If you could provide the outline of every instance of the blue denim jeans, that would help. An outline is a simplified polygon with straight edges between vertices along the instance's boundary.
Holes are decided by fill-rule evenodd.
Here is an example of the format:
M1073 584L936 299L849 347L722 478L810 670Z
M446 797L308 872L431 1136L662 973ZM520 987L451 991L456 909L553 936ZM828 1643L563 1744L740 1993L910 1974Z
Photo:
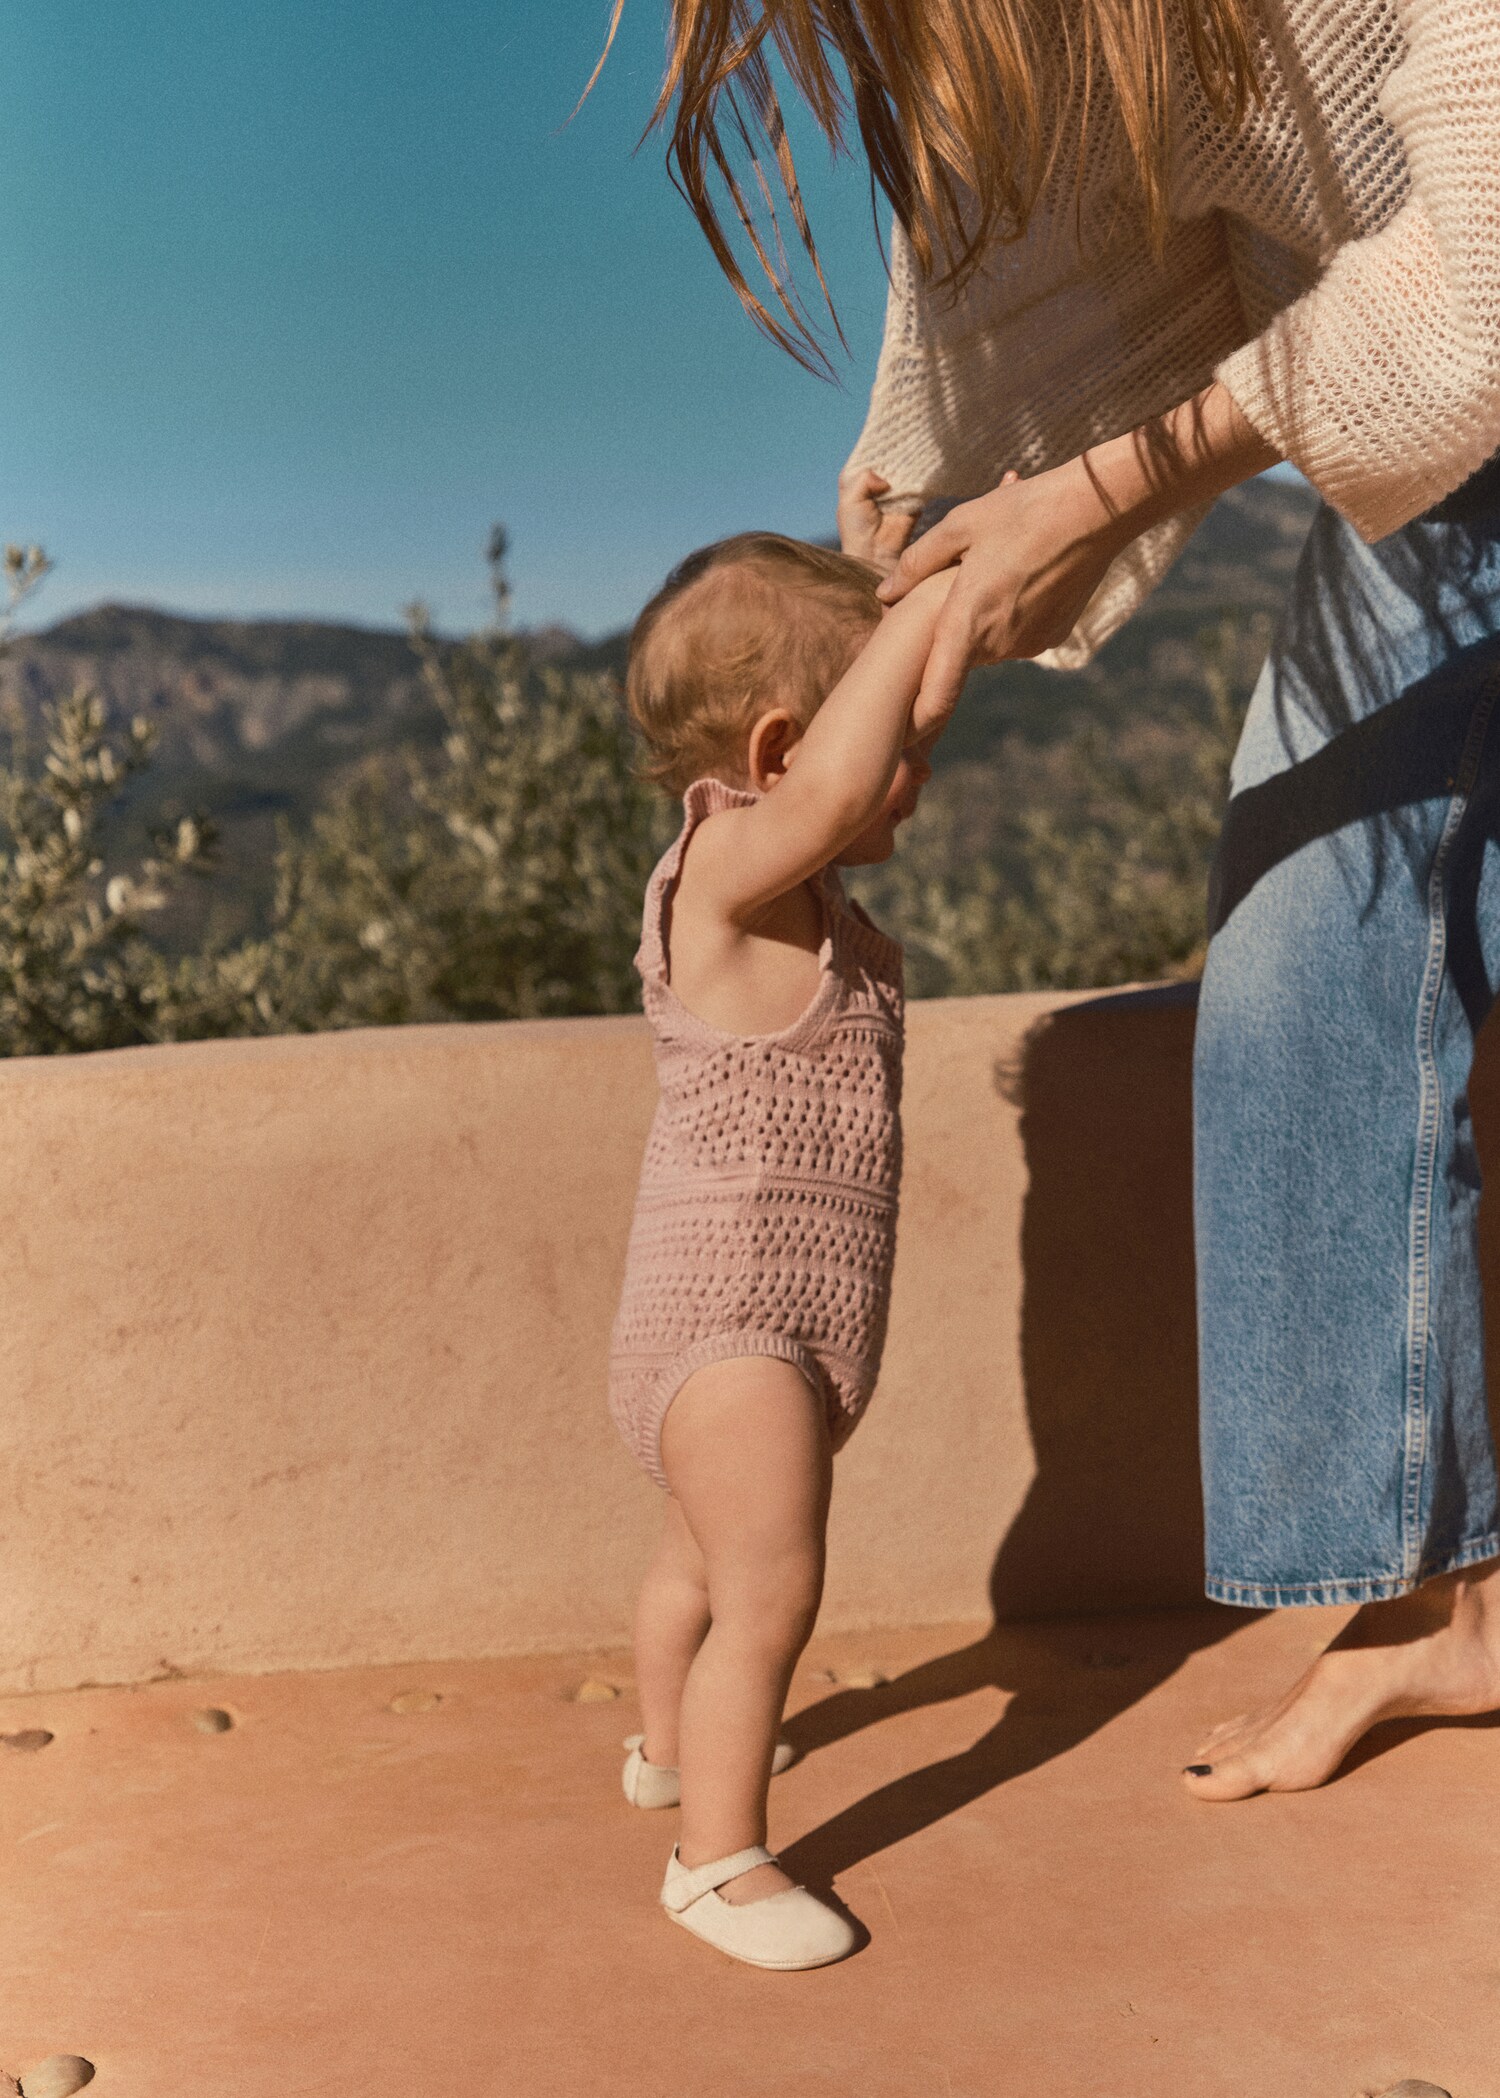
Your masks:
M1375 1601L1500 1552L1496 1467L1487 1415L1477 1241L1480 1174L1466 1093L1474 1044L1500 962L1500 472L1494 464L1435 512L1370 548L1327 508L1314 520L1286 615L1250 704L1214 879L1196 1047L1196 1190L1208 1594L1227 1603L1258 1607Z

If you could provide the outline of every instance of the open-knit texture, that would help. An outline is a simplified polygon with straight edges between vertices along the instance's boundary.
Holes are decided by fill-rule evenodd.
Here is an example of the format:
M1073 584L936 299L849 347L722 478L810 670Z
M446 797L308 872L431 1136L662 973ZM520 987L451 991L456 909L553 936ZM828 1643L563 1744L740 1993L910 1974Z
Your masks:
M852 457L890 479L888 506L911 510L988 491L1009 467L1035 474L1184 401L1218 376L1257 429L1370 541L1412 520L1468 478L1500 445L1500 3L1480 0L1260 0L1256 61L1264 96L1235 135L1211 111L1191 63L1181 16L1174 7L1174 133L1164 251L1154 256L1133 196L1118 123L1096 125L1085 162L1062 152L1024 240L997 246L957 297L924 281L898 225L894 232L886 332L867 421ZM1204 513L1195 511L1148 532L1109 572L1067 643L1043 659L1067 667L1087 659L1154 586Z
M671 991L667 931L670 898L694 829L717 810L753 804L754 796L707 778L687 790L683 829L649 882L638 962L661 1094L646 1151L611 1351L609 1407L626 1442L655 1482L666 1486L659 1450L663 1417L693 1371L725 1359L768 1355L797 1365L824 1401L835 1447L851 1432L874 1389L885 1335L901 1162L899 1108L903 1027L902 950L846 900L836 871L819 877L825 921L817 990L791 1027L761 1036L733 1036L699 1019Z

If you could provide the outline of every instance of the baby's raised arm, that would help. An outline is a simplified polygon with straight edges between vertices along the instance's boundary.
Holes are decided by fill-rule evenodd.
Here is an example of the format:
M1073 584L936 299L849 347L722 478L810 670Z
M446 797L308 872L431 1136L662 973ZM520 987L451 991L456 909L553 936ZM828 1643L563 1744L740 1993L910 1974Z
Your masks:
M740 924L837 858L877 814L891 786L904 747L911 739L911 715L939 613L956 572L950 568L924 582L887 613L804 732L784 775L752 807L722 811L703 823L694 846L693 883L699 899Z

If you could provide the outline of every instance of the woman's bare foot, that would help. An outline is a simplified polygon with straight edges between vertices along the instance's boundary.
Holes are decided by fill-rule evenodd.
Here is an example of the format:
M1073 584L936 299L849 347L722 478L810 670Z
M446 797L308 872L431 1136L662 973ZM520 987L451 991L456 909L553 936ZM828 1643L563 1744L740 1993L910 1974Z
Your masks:
M1207 1801L1233 1801L1261 1792L1311 1789L1329 1780L1362 1734L1382 1721L1423 1716L1464 1716L1500 1710L1500 1564L1438 1578L1409 1596L1364 1606L1288 1694L1275 1704L1223 1724L1210 1733L1183 1774L1192 1794Z

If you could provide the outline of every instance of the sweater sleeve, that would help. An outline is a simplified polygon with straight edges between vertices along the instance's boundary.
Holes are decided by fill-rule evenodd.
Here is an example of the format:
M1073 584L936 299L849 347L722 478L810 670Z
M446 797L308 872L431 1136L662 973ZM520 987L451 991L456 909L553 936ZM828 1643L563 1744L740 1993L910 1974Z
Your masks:
M892 228L890 284L882 348L866 421L849 464L876 467L892 485L881 507L919 514L929 505L968 499L996 486L1009 466L1029 475L1060 463L1206 384L1218 352L1245 332L1239 299L1211 222L1173 230L1169 261L1180 296L1163 296L1142 238L1132 247L1118 240L1113 270L1080 259L1067 203L1053 214L1036 212L1029 240L1001 247L958 303L926 287L899 223ZM1155 587L1205 513L1195 510L1149 529L1113 564L1067 642L1036 659L1049 667L1074 668L1086 662ZM1133 345L1139 369L1121 392L1121 344ZM1185 305L1194 325L1181 325Z
M889 231L889 279L881 350L864 424L847 463L849 467L875 467L892 485L881 507L918 515L930 501L975 493L983 483L982 472L970 472L965 486L963 463L955 454L955 418L950 397L957 389L945 369L944 330L931 309L908 238L898 219ZM987 432L988 416L980 427Z
M1249 419L1370 542L1398 528L1460 485L1500 447L1500 5L1482 0L1402 0L1408 52L1382 88L1379 107L1403 143L1411 176L1411 194L1381 230L1339 247L1316 285L1218 366L1218 375Z

